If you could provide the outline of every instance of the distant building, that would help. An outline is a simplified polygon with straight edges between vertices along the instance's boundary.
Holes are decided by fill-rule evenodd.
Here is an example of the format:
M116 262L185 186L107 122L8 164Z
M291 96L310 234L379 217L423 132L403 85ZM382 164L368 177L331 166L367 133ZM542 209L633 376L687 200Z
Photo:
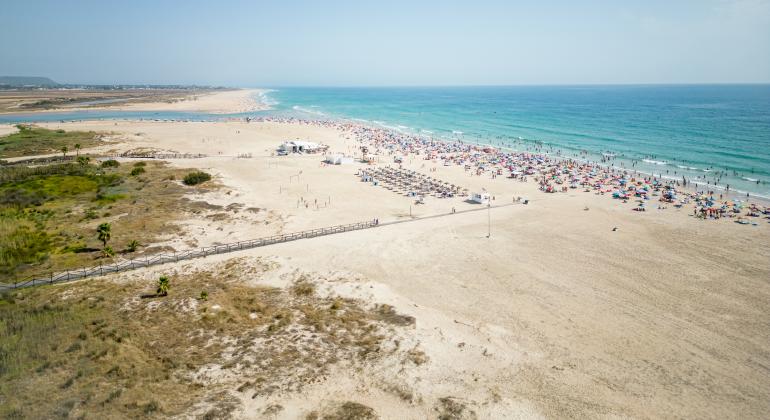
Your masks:
M329 147L327 146L312 142L299 140L294 140L290 141L286 141L279 146L278 150L288 153L317 153L325 150Z

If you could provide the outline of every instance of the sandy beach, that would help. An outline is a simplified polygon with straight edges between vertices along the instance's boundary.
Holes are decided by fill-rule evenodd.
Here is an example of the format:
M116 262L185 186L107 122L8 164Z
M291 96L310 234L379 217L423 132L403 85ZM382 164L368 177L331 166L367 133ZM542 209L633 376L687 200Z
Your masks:
M166 111L195 112L214 114L225 114L258 111L268 109L268 105L259 100L259 96L267 90L261 89L133 89L118 90L72 89L63 90L50 89L46 90L22 91L0 91L0 114L31 113L49 113L91 110L135 111L158 112Z
M162 243L179 250L313 228L377 219L382 223L397 220L413 221L340 235L305 240L107 277L109 281L150 281L161 272L184 272L240 258L244 283L250 282L245 268L257 261L272 260L276 266L258 284L285 286L293 273L313 273L324 292L387 304L416 319L416 326L398 337L402 346L420 348L428 361L412 367L390 359L354 369L341 364L338 373L297 392L284 392L256 398L241 396L237 417L254 418L277 404L282 408L274 418L298 418L343 396L371 407L383 418L423 418L435 416L440 402L457 401L477 418L762 418L770 409L769 353L770 327L765 311L770 300L770 224L739 225L730 220L702 220L692 216L692 207L634 212L633 204L578 190L552 194L541 193L537 183L475 175L458 166L445 166L413 155L405 156L401 167L475 191L487 190L496 206L523 197L530 202L471 213L449 213L480 207L460 197L442 199L429 197L419 206L414 199L362 180L355 173L375 167L399 167L388 154L373 155L374 164L324 165L320 154L276 156L275 148L285 140L301 139L329 145L329 151L360 157L360 145L352 135L334 127L296 123L90 121L42 124L50 129L110 131L110 145L80 153L117 154L133 150L205 154L201 158L168 160L174 166L206 169L224 189L196 197L218 205L236 204L264 210L258 217L240 213L221 221L193 218L177 221L187 234ZM246 107L248 91L234 91L170 105L210 112L235 104Z
M202 94L195 94L184 97L180 100L171 102L150 102L131 104L120 104L108 108L123 111L172 111L197 112L215 114L222 114L239 113L263 110L269 108L266 104L259 102L255 97L265 90L257 89L238 89L234 90L220 91Z

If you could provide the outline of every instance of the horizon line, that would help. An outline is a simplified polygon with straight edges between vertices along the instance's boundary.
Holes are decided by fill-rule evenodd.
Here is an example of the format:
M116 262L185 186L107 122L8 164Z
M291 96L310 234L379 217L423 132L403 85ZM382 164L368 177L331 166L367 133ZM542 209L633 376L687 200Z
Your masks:
M288 84L284 85L280 84L270 84L251 86L229 86L235 88L247 88L251 89L268 88L433 88L456 87L561 87L624 86L734 86L738 85L747 86L751 86L770 85L770 81L763 81L759 82L693 82L649 83L556 83L510 84L443 84L427 85L410 84L400 85L396 84L390 85L338 85Z

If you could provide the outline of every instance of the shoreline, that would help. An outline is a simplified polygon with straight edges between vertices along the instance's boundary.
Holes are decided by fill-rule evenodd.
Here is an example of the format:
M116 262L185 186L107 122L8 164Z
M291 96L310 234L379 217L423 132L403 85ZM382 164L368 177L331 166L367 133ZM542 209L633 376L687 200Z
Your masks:
M512 146L499 144L485 143L483 139L476 141L472 139L452 138L441 136L436 138L431 135L407 132L400 128L387 125L374 121L348 117L331 118L331 121L342 121L377 129L388 130L401 135L418 137L419 138L450 143L458 142L462 144L470 144L519 153L530 153L564 161L574 161L601 166L612 170L632 172L655 178L665 179L671 181L681 181L683 177L677 177L667 174L650 172L633 168L634 169L580 157L568 157L558 152L551 152L539 150L521 149ZM695 184L697 188L703 187L716 189L732 195L740 194L733 199L747 200L746 193L750 194L750 198L758 200L766 205L770 205L770 195L766 196L755 192L732 188L728 191L724 185L712 184L702 181L693 181L689 178L688 183ZM647 161L647 159L633 159L625 157L621 157L625 162L632 163L636 161ZM529 140L518 137L518 141L536 142L536 140ZM696 189L691 191L695 193L700 192Z
M698 185L698 189L716 190L727 194L727 185L730 185L729 195L736 199L745 200L747 192L751 197L766 202L770 202L770 193L765 192L767 181L754 178L747 169L738 171L726 169L708 169L718 167L717 163L697 162L689 164L682 160L675 159L665 162L670 173L664 173L666 169L655 167L663 161L640 152L641 157L631 157L609 151L590 152L590 156L586 155L587 151L575 148L548 143L542 147L538 147L538 140L509 136L504 140L490 141L481 137L475 138L465 138L463 133L454 131L456 138L445 135L434 136L433 132L396 125L388 125L383 122L323 113L314 113L296 105L293 111L300 115L306 114L312 119L351 122L368 126L390 130L401 134L449 142L457 141L516 151L541 154L547 156L597 164L622 170L635 171L640 174L666 180L681 181L683 175L690 182ZM247 105L240 106L232 101L227 109L221 108L208 113L212 120L236 118L244 118L244 116L232 117L238 113L258 112L271 110L273 102L264 96L271 89L241 89L237 90L210 94L215 96L232 92L241 92L241 96L251 96ZM208 111L193 111L195 101L185 101L178 104L165 104L159 103L137 104L129 107L113 106L86 108L81 111L106 112L170 112L191 113ZM71 112L80 112L76 109L44 111L51 114ZM672 175L672 172L696 170L696 173ZM723 177L730 177L732 182L716 183ZM37 112L6 115L34 116ZM126 116L125 120L140 120L135 116ZM704 164L707 169L699 169L691 166ZM81 117L73 120L89 120L88 114ZM103 119L121 119L120 115ZM209 120L198 115L193 119ZM182 119L178 114L171 120ZM602 156L610 156L605 163ZM756 182L757 187L748 187ZM199 105L198 109L203 110L205 107ZM252 117L259 118L259 114ZM497 143L511 143L506 145Z
M445 137L436 138L432 136L423 134L406 132L400 129L370 121L356 118L344 117L336 117L325 115L326 118L311 118L306 121L328 122L340 124L350 124L373 129L390 131L395 134L450 144L454 143L474 145L491 148L497 150L519 153L527 153L550 158L563 162L577 162L595 165L614 171L680 183L682 178L660 173L656 173L597 161L586 158L565 156L559 152L535 151L526 148L522 150L514 146L486 143L481 139L477 141L457 138L453 140ZM717 190L721 193L726 194L725 199L744 201L754 200L765 206L770 205L770 196L766 196L750 191L731 188L728 192L725 186L687 179L687 186L679 186L691 193L701 194L708 191ZM263 100L259 102L252 97L256 95L261 96L271 91L267 89L239 89L239 90L223 92L240 92L236 97L246 101L254 112L269 110L273 108ZM187 120L169 119L170 122L213 121L243 121L245 117L227 117L234 113L228 112L221 113L209 112L210 115L218 115L220 119L209 120L205 119L198 120L194 119ZM110 117L96 119L64 120L69 122L88 121L116 121L135 122L154 120L150 118L145 119L126 117ZM280 117L262 116L258 115L250 118L254 121L290 121L294 119L301 121L305 120L294 117ZM125 111L130 112L134 110L105 107L84 109L79 111ZM137 112L153 112L149 107L135 110ZM228 106L232 106L232 100L220 101L216 103L224 103ZM31 124L51 123L50 120ZM63 113L70 111L50 111ZM631 163L635 160L625 158ZM39 112L34 112L26 115L33 115ZM193 113L196 111L179 111Z
M263 121L282 121L291 123L292 120L339 124L348 124L378 130L384 130L399 135L449 144L455 143L483 147L515 153L524 153L548 158L562 163L575 162L594 165L619 173L623 173L655 180L664 180L680 184L683 179L667 175L657 174L634 168L632 169L578 157L567 157L557 152L522 150L512 146L506 146L461 139L450 140L442 137L438 139L428 135L408 133L393 127L385 126L356 118L338 117L311 119L305 120L293 117L288 118L282 117L256 116L251 119L256 122ZM677 185L677 187L693 194L707 195L708 191L718 190L717 194L724 193L724 198L719 200L753 201L765 206L770 206L770 197L739 189L731 189L727 191L725 186L704 183L687 179L687 185ZM64 120L68 122L111 121L137 122L148 121L155 119L121 118L120 117L98 119ZM256 95L263 95L270 90L264 89L240 89L241 95L245 94L249 97ZM221 115L221 119L210 121L233 122L243 121L245 117L226 117L230 114L217 114L213 113L210 115ZM256 107L262 110L270 110L270 106L262 102L253 101ZM203 122L211 120L185 120L169 119L168 122ZM49 120L37 124L51 123ZM0 124L1 129L6 124ZM0 135L5 135L0 129ZM108 108L98 110L110 110Z
M682 179L667 175L650 173L642 170L628 168L577 157L566 157L559 153L540 151L521 150L511 146L505 146L459 139L453 140L443 138L439 139L429 136L404 132L398 129L378 124L370 124L355 118L340 117L326 120L307 120L314 121L350 124L377 130L384 130L399 135L450 144L455 143L466 145L471 145L515 153L525 153L549 158L562 163L576 162L598 166L617 173L633 175L635 177L639 176L656 180L661 179L679 184ZM705 184L699 181L693 181L687 178L687 185L677 185L677 187L693 194L706 195L709 190L718 190L725 193L724 200L744 201L748 202L752 200L764 206L770 206L770 196L765 196L748 191L736 189L727 190L724 186L712 184ZM284 120L283 118L257 117L254 121L275 121Z

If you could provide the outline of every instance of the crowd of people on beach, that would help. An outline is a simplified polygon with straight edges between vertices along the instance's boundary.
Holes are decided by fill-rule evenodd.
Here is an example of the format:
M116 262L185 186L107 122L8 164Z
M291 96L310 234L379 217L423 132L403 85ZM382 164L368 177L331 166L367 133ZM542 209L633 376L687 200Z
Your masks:
M458 165L474 175L495 178L502 176L523 182L533 179L544 193L556 193L580 190L610 197L625 202L634 201L634 211L646 211L651 201L658 201L657 209L664 210L670 205L676 208L692 205L695 217L703 219L735 218L740 224L757 224L749 219L764 217L770 219L770 207L750 202L748 198L730 198L700 183L701 191L691 180L658 177L604 163L556 157L540 153L512 151L490 146L457 141L438 141L429 137L404 133L350 122L305 120L292 118L264 118L268 121L296 123L336 128L358 140L371 153L376 155L385 154L396 156L415 156L446 166Z

